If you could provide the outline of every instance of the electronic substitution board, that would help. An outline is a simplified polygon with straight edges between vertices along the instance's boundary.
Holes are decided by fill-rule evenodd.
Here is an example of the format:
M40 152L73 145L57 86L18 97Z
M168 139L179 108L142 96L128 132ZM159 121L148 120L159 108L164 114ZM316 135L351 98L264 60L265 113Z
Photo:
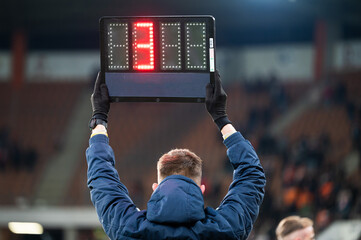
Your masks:
M109 90L109 94L112 101L135 101L188 102L204 102L206 84L214 82L215 66L215 19L211 16L157 16L153 17L104 17L100 19L101 65L101 71Z

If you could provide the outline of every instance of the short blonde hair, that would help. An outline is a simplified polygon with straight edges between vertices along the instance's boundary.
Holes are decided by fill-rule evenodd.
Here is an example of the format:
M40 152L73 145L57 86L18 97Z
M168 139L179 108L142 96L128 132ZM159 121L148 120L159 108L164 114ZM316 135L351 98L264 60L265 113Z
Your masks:
M161 180L168 176L177 174L179 175L183 175L192 179L199 185L202 175L202 162L201 158L194 153L187 149L173 149L161 157L157 164L158 173Z
M310 219L306 217L300 218L302 217L296 216L291 216L284 218L278 225L276 229L276 235L278 240L281 240L288 235L298 230L300 230L310 226L313 226L313 221Z

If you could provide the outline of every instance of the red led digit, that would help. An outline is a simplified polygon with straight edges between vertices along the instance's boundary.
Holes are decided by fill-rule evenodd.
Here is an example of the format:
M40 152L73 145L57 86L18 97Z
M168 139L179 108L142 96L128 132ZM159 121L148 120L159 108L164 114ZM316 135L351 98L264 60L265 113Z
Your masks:
M135 22L133 26L133 68L136 70L154 70L154 41L153 22Z

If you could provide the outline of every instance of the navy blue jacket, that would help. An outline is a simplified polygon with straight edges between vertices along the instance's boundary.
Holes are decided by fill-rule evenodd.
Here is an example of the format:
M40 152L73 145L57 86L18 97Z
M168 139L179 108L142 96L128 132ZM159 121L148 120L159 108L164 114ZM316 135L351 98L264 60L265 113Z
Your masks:
M120 181L115 166L113 149L109 146L109 139L104 135L95 135L89 140L90 145L86 152L88 167L88 185L91 195L91 199L95 207L101 223L107 235L112 239L226 239L246 239L250 232L259 212L259 208L264 196L265 176L259 160L252 146L238 131L223 141L228 149L227 154L234 168L233 181L226 196L216 210L209 207L204 208L203 196L199 187L193 180L181 175L174 175L166 177L159 185L152 195L145 210L139 211L131 200L127 189Z

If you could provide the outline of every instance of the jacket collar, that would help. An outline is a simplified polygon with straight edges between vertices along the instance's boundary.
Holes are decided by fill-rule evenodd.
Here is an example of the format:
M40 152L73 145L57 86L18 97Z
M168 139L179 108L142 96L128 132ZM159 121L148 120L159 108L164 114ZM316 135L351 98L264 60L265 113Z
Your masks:
M201 190L197 184L191 179L182 175L171 175L164 179L153 193L147 205L147 220L158 223L182 224L191 223L205 218L203 196Z

